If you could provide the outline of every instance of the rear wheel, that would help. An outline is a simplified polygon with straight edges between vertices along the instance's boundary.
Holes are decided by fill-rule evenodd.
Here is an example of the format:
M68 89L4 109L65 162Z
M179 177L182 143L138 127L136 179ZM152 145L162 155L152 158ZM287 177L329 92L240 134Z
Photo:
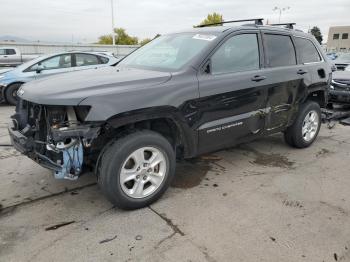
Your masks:
M321 125L321 111L320 107L317 103L312 101L308 101L300 107L299 113L292 126L288 127L284 134L285 139L286 143L293 147L300 148L305 148L310 146L316 139L318 135Z
M149 205L161 197L170 184L175 172L175 153L170 143L162 136L157 133L150 131L139 131L124 137L109 145L102 155L100 169L99 167L98 182L100 187L109 200L118 207L124 209L135 209L144 207Z
M7 88L5 91L5 98L7 102L11 105L16 105L17 103L17 92L20 87L23 84L21 83L15 83L17 84L13 84L8 87Z

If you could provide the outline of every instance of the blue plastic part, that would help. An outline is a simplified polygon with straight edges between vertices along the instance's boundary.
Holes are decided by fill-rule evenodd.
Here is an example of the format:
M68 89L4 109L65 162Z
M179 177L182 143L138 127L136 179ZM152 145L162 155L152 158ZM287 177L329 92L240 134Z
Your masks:
M62 149L63 155L63 160L62 167L61 171L56 171L54 174L56 179L62 179L77 180L82 169L83 159L83 147L82 143L78 143L66 149Z

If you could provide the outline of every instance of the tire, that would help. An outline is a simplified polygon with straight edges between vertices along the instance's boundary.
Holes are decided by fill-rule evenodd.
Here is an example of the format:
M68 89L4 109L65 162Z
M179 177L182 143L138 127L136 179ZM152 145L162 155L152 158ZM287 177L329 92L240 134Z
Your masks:
M121 209L130 210L145 207L151 204L160 198L169 186L174 176L175 172L176 159L174 149L166 138L155 132L146 130L148 131L138 131L117 140L109 145L102 153L100 165L98 169L98 182L99 186L110 202ZM156 155L157 159L153 161ZM156 164L159 160L159 164L155 165Z
M299 112L292 126L288 127L284 134L285 142L289 145L296 148L306 148L312 145L316 139L320 130L321 124L321 110L319 105L315 102L311 101L307 101L307 102L300 106Z
M17 92L20 87L23 84L21 83L17 83L10 85L5 91L5 99L8 103L8 104L12 105L16 105L17 103Z

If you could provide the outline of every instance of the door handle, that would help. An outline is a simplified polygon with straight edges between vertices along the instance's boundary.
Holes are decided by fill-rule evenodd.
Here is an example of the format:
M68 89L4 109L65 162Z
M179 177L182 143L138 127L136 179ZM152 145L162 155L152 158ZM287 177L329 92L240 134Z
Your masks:
M301 69L297 71L297 74L302 75L303 75L307 73L308 73L308 72L302 69Z
M267 78L264 76L257 75L252 78L251 79L252 81L259 82L264 80Z
M5 55L4 54L4 58L7 58L9 56Z

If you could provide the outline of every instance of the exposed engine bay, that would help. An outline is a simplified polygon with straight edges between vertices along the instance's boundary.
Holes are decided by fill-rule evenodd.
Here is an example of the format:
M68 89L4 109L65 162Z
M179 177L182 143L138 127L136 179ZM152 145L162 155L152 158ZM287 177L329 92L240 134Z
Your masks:
M57 106L41 105L28 102L24 100L20 100L16 108L16 114L12 116L12 123L9 127L9 131L14 135L10 137L16 149L27 155L46 168L53 170L56 179L62 179L77 180L82 171L84 162L84 151L89 150L92 142L98 135L101 128L90 124L84 123L84 119L88 114L90 107Z

